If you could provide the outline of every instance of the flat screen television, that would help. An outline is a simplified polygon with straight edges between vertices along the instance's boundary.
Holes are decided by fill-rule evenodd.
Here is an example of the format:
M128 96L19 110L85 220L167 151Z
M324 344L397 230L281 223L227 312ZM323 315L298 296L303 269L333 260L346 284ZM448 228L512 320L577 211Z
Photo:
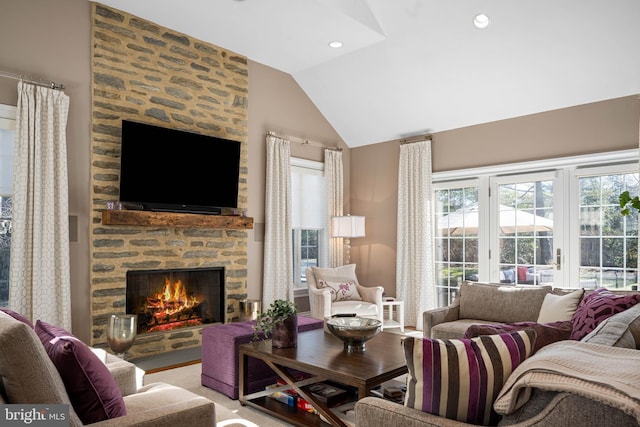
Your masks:
M120 185L120 202L146 210L220 214L222 208L237 208L241 142L130 121L122 120L122 127Z

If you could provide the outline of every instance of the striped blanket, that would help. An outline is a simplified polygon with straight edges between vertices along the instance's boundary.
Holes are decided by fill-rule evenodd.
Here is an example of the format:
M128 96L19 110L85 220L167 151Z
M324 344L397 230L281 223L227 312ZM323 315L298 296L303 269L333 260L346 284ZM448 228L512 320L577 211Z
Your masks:
M595 400L616 408L634 417L640 422L640 350L635 350L574 341L560 341L542 348L538 353L524 361L510 376L495 401L493 409L500 414L511 414L529 400L533 388L562 392L568 392Z

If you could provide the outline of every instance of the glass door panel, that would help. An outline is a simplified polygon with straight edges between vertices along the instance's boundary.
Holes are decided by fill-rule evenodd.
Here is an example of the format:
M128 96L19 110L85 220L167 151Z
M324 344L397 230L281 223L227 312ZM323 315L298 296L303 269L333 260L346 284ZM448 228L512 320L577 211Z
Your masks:
M435 196L437 201L435 210L437 227L436 240L436 263L438 299L439 306L445 306L451 303L457 294L460 284L464 280L478 281L478 187L455 187L435 190Z
M494 228L498 243L498 269L499 281L503 283L546 285L553 285L555 264L554 251L554 181L553 177L520 181L516 181L516 176L511 183L509 178L496 178L496 186L498 197L498 203L493 205L492 212L495 212Z
M579 250L579 285L586 288L605 287L615 289L627 289L637 284L638 214L634 209L629 216L621 216L618 196L624 191L628 191L633 195L638 194L638 173L604 174L579 178Z

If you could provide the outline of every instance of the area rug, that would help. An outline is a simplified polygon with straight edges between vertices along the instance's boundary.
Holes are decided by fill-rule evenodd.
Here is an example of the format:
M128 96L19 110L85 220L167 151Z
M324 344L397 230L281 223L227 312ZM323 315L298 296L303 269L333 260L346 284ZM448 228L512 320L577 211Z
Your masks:
M155 371L144 376L144 383L163 382L181 387L215 402L217 410L221 406L224 409L216 411L217 427L283 427L294 426L250 407L240 405L239 400L232 400L227 396L201 385L201 363L194 363L189 365ZM422 331L406 329L404 334L398 329L390 329L384 332L390 332L401 335L422 336Z
M201 385L200 374L201 376L201 363L161 371L145 375L144 380L145 384L156 382L163 382L181 387L201 396L205 397L215 402L216 406L216 419L218 427L272 427L293 426L291 424L281 421L264 413L249 407L240 405L239 400L233 400L222 394ZM228 410L218 409L222 407Z

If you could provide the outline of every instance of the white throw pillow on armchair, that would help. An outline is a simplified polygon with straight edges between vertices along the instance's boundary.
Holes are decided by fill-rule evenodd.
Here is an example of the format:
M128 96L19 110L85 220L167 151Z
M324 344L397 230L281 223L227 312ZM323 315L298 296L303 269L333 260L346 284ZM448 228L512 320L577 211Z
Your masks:
M328 288L330 289L332 302L345 301L350 300L361 301L362 299L357 289L356 282L352 280L344 282L337 282L327 281L320 279L317 284L319 289Z
M320 289L320 281L339 283L341 282L345 283L353 280L357 284L359 284L355 271L357 265L353 264L349 264L343 266L332 268L324 268L312 266L311 268L316 282L316 287Z

